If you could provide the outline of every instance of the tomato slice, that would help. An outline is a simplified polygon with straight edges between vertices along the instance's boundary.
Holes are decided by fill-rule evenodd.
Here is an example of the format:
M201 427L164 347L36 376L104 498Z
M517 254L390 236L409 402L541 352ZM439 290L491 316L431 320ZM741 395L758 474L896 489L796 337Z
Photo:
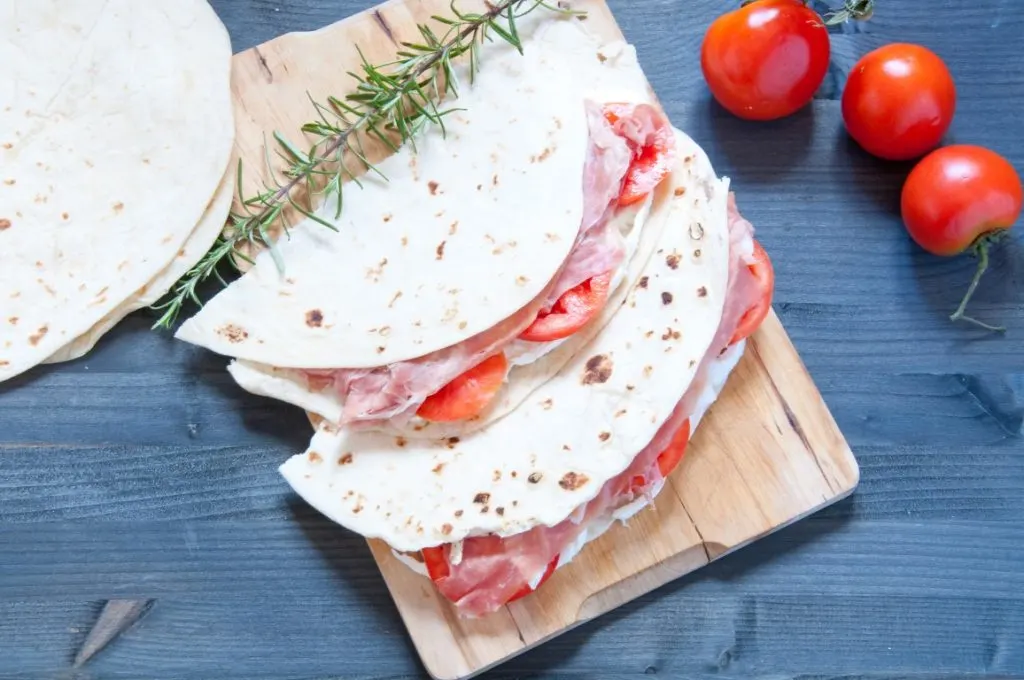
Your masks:
M669 444L657 458L657 464L660 472L663 478L667 478L675 469L681 460L686 450L690 436L690 421L688 418L678 430L677 430Z
M536 587L531 587L529 583L526 584L515 593L507 600L506 604L513 602L526 596L540 588L541 585L549 579L556 569L559 561L559 555L556 555L548 564Z
M771 261L760 243L754 240L754 262L747 266L756 279L761 294L757 302L744 313L730 341L730 345L737 343L753 334L765 319L771 307L774 285L774 272Z
M421 552L428 574L432 581L437 581L441 579L446 578L450 575L450 567L444 552L444 546L436 546L438 547L423 548Z
M417 415L427 420L437 422L449 422L468 419L482 412L499 391L505 379L508 369L508 363L504 353L497 353L457 377L438 391L427 398L417 411Z
M626 206L640 202L655 189L670 170L669 151L673 148L675 140L673 132L662 117L650 143L634 151L634 156L625 177L618 201L618 206ZM609 103L602 108L606 120L613 125L620 119L629 115L635 110L635 106L621 103Z
M525 330L519 335L520 339L532 342L550 342L570 336L589 322L604 306L608 297L611 278L611 271L592 278L565 292L547 314L542 314Z

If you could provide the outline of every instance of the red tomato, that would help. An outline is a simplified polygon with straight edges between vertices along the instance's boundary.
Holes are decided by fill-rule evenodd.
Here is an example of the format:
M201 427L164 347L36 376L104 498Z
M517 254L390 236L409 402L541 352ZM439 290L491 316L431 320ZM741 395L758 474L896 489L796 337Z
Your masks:
M790 115L809 103L828 71L830 52L829 35L821 17L799 0L758 0L719 17L710 26L704 38L701 54L701 67L711 93L724 108L739 117L752 120L770 120Z
M541 585L549 579L556 569L560 558L557 554L548 564L536 587L532 587L527 583L509 598L506 602L506 604L513 602L526 596L539 589Z
M564 293L547 314L542 314L524 331L519 335L520 339L532 342L548 342L568 337L582 328L603 308L608 298L611 273L609 272L590 279Z
M427 420L437 422L449 422L468 419L480 413L489 404L500 389L505 379L508 369L507 359L502 352L488 358L476 366L462 374L426 399L417 411L417 415Z
M1012 165L1000 155L986 148L967 145L955 145L936 150L920 161L907 178L901 194L901 214L907 230L914 241L929 253L942 256L952 256L970 249L979 257L978 269L966 294L951 319L968 321L992 330L1004 330L964 315L967 304L988 265L988 251L993 242L1005 235L1020 215L1024 193L1020 177Z
M897 43L884 46L862 57L850 73L842 97L842 114L848 132L867 152L887 160L906 160L918 157L936 147L948 129L954 116L956 104L956 89L952 78L944 62L927 48L910 44Z
M659 470L663 477L666 478L673 472L681 460L684 454L688 444L690 436L690 421L688 418L676 432L666 449L658 456L657 462Z
M427 572L432 581L436 581L450 576L450 567L444 550L444 546L436 546L438 547L424 548L421 552Z
M625 206L637 203L645 199L658 185L670 170L671 151L675 144L675 135L667 121L659 116L658 123L651 142L637 151L627 171L618 200L618 206ZM621 117L630 115L635 106L629 104L611 103L604 106L604 116L613 126Z
M755 276L761 295L754 305L743 314L730 341L730 345L737 343L753 334L761 325L770 310L774 289L774 271L770 259L760 243L754 240L754 263L748 266L751 272Z

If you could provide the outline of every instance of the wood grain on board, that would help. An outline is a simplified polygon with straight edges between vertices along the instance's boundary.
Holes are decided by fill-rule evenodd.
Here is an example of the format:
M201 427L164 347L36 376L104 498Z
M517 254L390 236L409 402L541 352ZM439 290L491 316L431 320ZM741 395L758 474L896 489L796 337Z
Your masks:
M372 540L371 548L424 665L435 678L464 678L478 673L685 574L848 495L858 483L858 468L848 447L774 313L755 337L716 405L696 433L687 456L653 506L588 546L568 567L559 570L540 591L480 620L463 620L429 582L398 562L385 544ZM312 113L307 94L320 102L351 83L339 80L339 73L359 70L358 48L372 64L389 61L400 41L417 39L416 23L429 22L431 15L448 13L448 1L408 0L391 2L311 33L286 35L235 56L233 85L239 117L237 151L250 167L262 168L267 130L297 131ZM575 3L587 12L587 28L607 40L622 38L614 19L602 0ZM378 145L370 151L373 160L387 151Z

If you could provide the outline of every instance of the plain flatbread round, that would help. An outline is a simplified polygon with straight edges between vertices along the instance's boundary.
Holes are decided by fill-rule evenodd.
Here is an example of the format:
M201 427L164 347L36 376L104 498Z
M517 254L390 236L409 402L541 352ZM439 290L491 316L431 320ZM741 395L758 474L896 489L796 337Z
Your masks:
M634 51L623 44L612 54L598 59L599 43L575 21L551 20L524 37L525 55L501 41L483 47L482 68L472 85L463 77L460 98L452 104L466 110L445 117L445 133L435 126L377 166L388 181L371 172L361 179L361 189L350 184L341 217L330 200L317 213L337 227L336 232L307 219L277 243L286 269L282 276L269 253L261 253L252 269L216 296L180 328L176 337L225 355L282 368L366 368L419 357L463 341L498 324L544 291L564 262L580 228L583 206L583 172L589 138L583 97L589 92L597 101L647 101L651 97Z
M157 276L172 261L201 218L227 167L234 135L230 82L231 43L221 22L205 0L76 0L0 1L0 61L6 68L0 91L0 382L35 366L92 327Z
M321 423L306 453L294 456L281 466L280 471L300 496L328 518L368 538L380 538L397 550L413 551L479 534L510 535L560 522L598 493L603 484L626 468L668 418L688 388L720 325L728 279L729 237L727 222L728 181L716 179L704 154L688 160L699 164L697 189L672 196L665 229L644 274L601 332L513 411L486 428L454 440L414 440L377 433L356 433Z
M633 227L628 236L637 236L637 241L632 247L633 253L621 277L622 283L613 290L601 315L539 360L511 368L505 385L490 407L473 420L451 423L432 423L416 418L402 426L389 422L376 429L417 439L459 436L484 428L511 412L539 387L554 375L598 333L607 325L647 266L657 247L668 221L670 199L676 192L691 193L698 191L702 178L696 171L707 171L705 164L684 160L701 158L705 153L694 140L680 130L675 130L678 165L659 189L648 216L640 216L643 224L623 223L620 228ZM320 391L312 390L301 371L268 366L240 360L231 363L228 369L235 381L247 391L291 403L335 423L341 420L343 404L337 392L330 388Z
M197 226L169 265L154 279L148 283L134 295L116 308L85 333L60 349L43 362L47 364L75 360L89 352L101 338L130 313L154 304L197 262L207 253L223 229L231 205L235 183L234 172L229 168L225 173L217 190Z

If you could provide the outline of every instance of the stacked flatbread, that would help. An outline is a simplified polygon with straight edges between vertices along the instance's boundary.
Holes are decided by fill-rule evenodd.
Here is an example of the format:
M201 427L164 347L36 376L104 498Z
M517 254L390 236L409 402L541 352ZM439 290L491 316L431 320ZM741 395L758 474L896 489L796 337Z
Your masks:
M231 45L223 25L205 0L32 0L0 0L0 61L6 70L0 88L0 383L39 364L73 359L86 353L104 333L130 312L155 302L207 251L224 225L233 191L228 167L235 133L230 90Z

